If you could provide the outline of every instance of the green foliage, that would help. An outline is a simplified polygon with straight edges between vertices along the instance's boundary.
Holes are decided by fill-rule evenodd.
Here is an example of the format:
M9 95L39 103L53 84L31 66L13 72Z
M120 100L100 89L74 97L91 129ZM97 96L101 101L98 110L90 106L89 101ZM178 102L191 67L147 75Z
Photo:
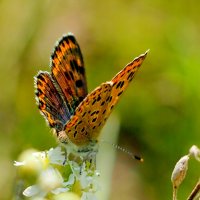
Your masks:
M115 109L121 119L121 137L123 145L130 144L139 148L140 154L144 156L145 161L142 167L137 166L137 173L141 178L141 199L160 199L167 200L171 198L172 188L170 181L171 172L177 159L186 152L189 147L193 144L199 145L200 119L200 86L199 82L200 70L199 45L200 47L199 1L184 1L176 0L171 2L158 0L134 0L87 1L61 0L54 1L50 0L19 1L3 0L0 3L1 12L0 16L1 29L0 58L0 82L1 88L0 103L1 107L0 118L1 123L0 130L0 145L1 157L0 164L1 172L0 189L1 199L10 199L10 196L14 174L11 164L20 152L28 147L32 147L43 150L55 145L54 139L39 113L34 99L33 76L37 74L38 70L48 70L49 58L55 42L64 33L73 32L80 44L85 62L89 87L90 91L103 82L109 80L130 61L135 57L149 49L151 50L141 69ZM185 199L197 181L196 171L191 172L191 179L183 184L179 199ZM119 186L129 188L128 184L136 180L129 180ZM113 191L117 193L119 185L113 184ZM125 173L120 167L118 173ZM138 193L133 188L130 192ZM137 165L129 159L132 165ZM132 137L134 142L129 142ZM119 177L114 177L114 181Z

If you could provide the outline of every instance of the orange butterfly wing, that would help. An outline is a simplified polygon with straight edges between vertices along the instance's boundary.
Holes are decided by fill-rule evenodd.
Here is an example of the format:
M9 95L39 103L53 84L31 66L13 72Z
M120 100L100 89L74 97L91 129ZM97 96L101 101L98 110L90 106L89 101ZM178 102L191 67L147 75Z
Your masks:
M73 35L69 34L68 35L63 37L58 43L56 46L54 51L51 57L51 66L52 76L55 81L59 86L59 87L62 92L65 101L71 113L75 113L74 112L76 108L79 104L86 96L88 92L87 91L87 85L86 81L84 64L82 54L80 48Z
M132 62L126 65L124 69L122 69L116 76L115 75L111 81L112 83L112 87L111 96L112 100L110 102L108 106L107 115L109 115L111 111L116 104L119 100L121 95L125 90L134 77L136 73L142 64L147 55L148 51L144 52L146 53L140 55L140 56L135 58Z
M80 48L74 36L70 34L68 34L61 39L56 46L53 53L51 57L51 69L52 73L44 72L40 71L35 78L35 82L37 102L40 110L45 118L48 122L50 126L55 129L57 133L63 130L64 126L70 118L74 113L76 108L80 103L87 95L87 85L86 81L84 65L82 56Z
M58 131L64 130L63 129L64 125L71 115L65 103L61 97L58 91L54 85L52 80L51 77L48 72L39 72L39 73L35 78L36 91L37 101L39 108L41 112L49 123L50 127L54 128Z
M104 116L109 102L105 99L109 98L111 91L112 87L110 83L108 82L109 83L104 83L102 84L89 94L80 104L77 108L74 115L66 125L65 127L65 131L60 132L58 136L58 139L62 142L70 142L78 146L82 146L87 145L91 142L96 141L97 136L99 133L98 128L103 124L102 120L102 116Z
M110 114L113 108L118 101L120 96L127 87L133 78L136 72L139 68L144 60L147 54L147 53L143 54L136 58L122 70L109 82L104 83L98 87L86 97L83 101L77 108L74 115L69 121L66 125L65 131L61 132L58 137L60 141L65 142L71 142L79 146L86 146L90 143L97 141L99 135L101 130Z

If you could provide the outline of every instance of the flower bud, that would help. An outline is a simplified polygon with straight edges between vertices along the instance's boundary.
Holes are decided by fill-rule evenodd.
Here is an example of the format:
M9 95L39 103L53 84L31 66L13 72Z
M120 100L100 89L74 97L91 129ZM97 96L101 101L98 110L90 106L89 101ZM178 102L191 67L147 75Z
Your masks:
M189 157L190 156L186 155L182 157L176 164L174 169L172 173L171 180L174 188L178 188L180 184L181 184L184 179L188 168L188 163Z
M195 145L194 145L190 148L189 153L189 154L195 158L196 160L200 162L200 149Z

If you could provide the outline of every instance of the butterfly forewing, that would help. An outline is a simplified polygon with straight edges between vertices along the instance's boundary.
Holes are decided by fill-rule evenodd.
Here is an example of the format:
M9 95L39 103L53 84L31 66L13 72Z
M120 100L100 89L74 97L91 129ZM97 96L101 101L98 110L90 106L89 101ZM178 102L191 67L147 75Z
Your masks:
M104 120L107 107L108 107L108 100L106 103L106 99L109 98L111 90L111 84L112 83L108 82L107 83L103 83L87 96L77 108L75 112L75 114L66 125L65 132L63 135L63 131L59 136L59 140L62 141L67 141L67 138L73 143L79 146L87 144L97 139L97 137L99 134L99 130L102 126L102 120Z
M143 54L136 58L130 63L126 66L115 76L114 76L110 82L111 86L112 86L111 91L109 97L106 98L108 99L105 99L107 107L105 112L103 116L102 115L102 120L101 127L99 127L99 131L98 132L100 135L100 130L101 130L112 111L114 106L115 106L120 98L121 95L127 87L133 78L135 74L141 65L145 58L147 54L147 52L144 54ZM98 134L94 135L98 138Z
M132 80L135 74L136 73L143 62L146 56L148 51L146 53L142 54L138 57L136 58L123 69L115 76L113 78L111 81L112 83L111 100L108 106L109 107L108 111L108 115L109 114L118 101L121 95L125 90L129 84Z
M86 97L87 93L87 85L86 81L84 64L83 59L80 48L73 35L68 35L66 36L65 36L60 40L55 48L53 53L51 57L52 58L51 60L52 76L55 81L64 95L64 99L71 113L73 115L76 108L82 100Z
M121 95L127 87L132 80L135 74L141 65L144 60L146 56L148 51L144 54L141 54L140 56L136 58L123 69L115 76L114 76L110 82L111 82L112 87L111 92L109 98L107 98L108 104L107 103L106 113L104 114L101 126L103 127L107 119L111 113L113 109L113 108L117 103L120 98Z
M40 110L47 120L50 126L50 127L54 128L58 131L59 131L63 130L63 126L64 126L67 120L69 120L69 119L71 115L65 103L61 97L57 89L56 89L48 72L41 72L35 77L36 93L39 108Z

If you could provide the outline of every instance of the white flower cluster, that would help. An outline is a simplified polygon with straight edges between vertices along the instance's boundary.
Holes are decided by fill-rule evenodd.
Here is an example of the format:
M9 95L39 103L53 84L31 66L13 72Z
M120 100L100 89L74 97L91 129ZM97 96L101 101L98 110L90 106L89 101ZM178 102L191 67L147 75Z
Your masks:
M30 151L23 153L21 157L20 162L15 161L14 165L19 167L19 173L23 174L25 172L31 176L34 174L35 176L35 184L28 187L23 191L23 195L32 199L36 199L45 200L47 196L49 199L68 199L70 194L70 199L78 200L95 200L97 199L95 194L98 189L97 178L99 175L95 169L88 167L88 161L82 162L82 165L78 164L74 161L68 159L67 153L60 148L62 147L58 147L54 149L52 147L49 151L43 152L36 152Z

